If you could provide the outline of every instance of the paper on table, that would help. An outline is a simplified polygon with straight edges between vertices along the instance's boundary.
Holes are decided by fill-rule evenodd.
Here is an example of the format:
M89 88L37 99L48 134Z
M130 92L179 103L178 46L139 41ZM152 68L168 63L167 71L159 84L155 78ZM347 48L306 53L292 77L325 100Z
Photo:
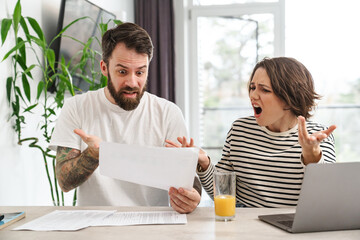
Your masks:
M100 147L99 166L101 174L107 176L118 179L144 185L162 189L169 190L170 187L192 189L194 180L199 150L195 148L177 148L155 147L147 147L136 145L131 145L105 142L101 142Z
M56 210L52 212L36 219L18 227L17 227L12 230L23 230L46 231L74 231L82 229L91 226L93 223L110 215L117 211L86 210Z
M102 219L92 224L92 226L121 226L134 225L155 224L187 224L187 219L186 214L180 214L174 211L150 211L148 212L117 212Z

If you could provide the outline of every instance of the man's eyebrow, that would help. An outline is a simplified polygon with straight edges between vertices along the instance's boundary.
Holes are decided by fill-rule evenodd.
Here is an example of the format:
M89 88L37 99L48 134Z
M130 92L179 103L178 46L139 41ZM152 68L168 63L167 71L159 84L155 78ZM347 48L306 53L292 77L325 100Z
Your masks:
M128 67L119 63L115 65L117 66L116 67L128 68Z
M144 65L139 67L137 68L139 69L147 68L147 65Z
M119 63L115 65L117 66L115 67L120 67L128 69L129 67L126 66ZM137 68L138 69L142 69L147 67L147 65L144 65Z

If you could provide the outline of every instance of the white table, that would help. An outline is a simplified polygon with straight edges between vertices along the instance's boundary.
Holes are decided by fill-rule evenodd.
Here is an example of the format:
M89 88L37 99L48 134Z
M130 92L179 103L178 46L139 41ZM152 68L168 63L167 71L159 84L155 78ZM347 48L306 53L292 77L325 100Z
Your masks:
M350 239L360 239L360 230L335 231L297 234L291 234L263 222L258 219L258 215L264 214L283 213L294 212L294 209L245 208L236 208L236 220L229 222L219 222L214 220L214 212L213 208L203 207L199 207L192 213L187 215L188 223L185 225L152 225L109 227L91 227L74 232L46 232L24 231L11 231L14 227L19 226L27 222L44 215L57 209L62 210L86 209L128 211L148 211L171 210L171 208L163 207L58 207L46 206L42 207L30 206L25 207L17 206L0 207L0 212L10 212L25 211L27 217L1 230L0 231L0 240L58 240L62 239L70 240L95 239L99 240L126 239L136 240L141 239L152 239L156 240L167 239L194 239L198 240L225 239L235 239L239 240L250 239L258 240L265 239L309 239L313 240L326 239L326 240L333 239L339 240Z

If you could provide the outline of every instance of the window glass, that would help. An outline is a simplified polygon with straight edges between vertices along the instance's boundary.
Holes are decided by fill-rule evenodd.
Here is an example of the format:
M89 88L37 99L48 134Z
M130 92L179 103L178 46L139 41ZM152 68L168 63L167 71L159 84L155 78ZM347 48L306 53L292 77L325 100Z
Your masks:
M200 139L202 147L207 150L212 157L214 161L219 161L221 154L221 150L227 133L230 128L232 122L239 117L251 115L252 111L248 97L247 84L252 70L257 61L265 57L272 57L274 54L274 16L271 14L254 14L250 15L227 17L199 17L197 22L198 36L198 78L199 84L201 117L200 120Z
M235 4L253 3L261 3L274 2L278 2L278 0L193 0L193 5L218 5Z
M334 133L336 146L337 161L353 161L360 158L360 149L357 144L360 140L360 125L357 123L360 118L360 73L359 69L360 41L360 32L358 30L360 2L356 0L332 1L321 0L315 1L303 0L286 1L285 9L286 23L285 35L286 37L286 56L294 57L301 61L311 72L314 79L316 91L323 96L315 113L313 120L328 126L331 124L336 124L337 128Z

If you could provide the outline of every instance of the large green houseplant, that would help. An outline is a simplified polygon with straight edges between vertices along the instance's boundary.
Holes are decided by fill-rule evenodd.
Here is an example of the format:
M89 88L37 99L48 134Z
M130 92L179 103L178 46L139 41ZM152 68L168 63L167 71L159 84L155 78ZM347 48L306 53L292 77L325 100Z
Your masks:
M89 83L89 90L97 89L107 85L107 79L99 71L95 70L96 57L101 54L90 47L94 40L99 45L101 41L95 37L91 37L86 42L82 42L72 37L66 35L66 30L79 21L90 18L85 16L75 20L66 26L49 42L46 41L43 31L39 24L34 18L22 16L20 0L18 0L15 6L12 18L6 18L1 20L1 41L3 45L12 32L13 38L11 48L5 55L1 61L11 60L12 72L7 78L6 83L7 98L12 112L10 118L14 123L13 127L17 135L17 141L19 145L27 144L29 147L41 150L52 199L54 205L64 205L64 195L58 186L55 171L55 154L50 151L47 147L50 141L54 126L53 122L56 120L58 109L62 107L64 102L65 95L66 91L75 96L75 91L82 91L72 83L72 77L75 73L84 80ZM51 46L55 40L61 37L66 37L70 38L75 42L80 43L83 47L82 51L72 54L74 55L67 63L62 55L59 62L55 58L55 54ZM26 117L30 116L36 108L40 108L42 121L40 122L39 126L43 139L36 137L28 137L24 138L22 135L22 129L26 127L32 127L27 125ZM100 23L99 27L101 35L107 30L110 20L106 23ZM90 62L91 67L91 77L85 73L84 66ZM56 86L56 93L50 94L47 89L55 84ZM41 71L41 77L34 78L33 72L37 69ZM80 57L81 61L74 66L71 64L73 59ZM28 65L29 54L37 61ZM76 205L76 191L74 191L73 205ZM111 20L116 24L121 24L120 20ZM40 143L45 141L45 145ZM31 95L36 92L35 96Z

